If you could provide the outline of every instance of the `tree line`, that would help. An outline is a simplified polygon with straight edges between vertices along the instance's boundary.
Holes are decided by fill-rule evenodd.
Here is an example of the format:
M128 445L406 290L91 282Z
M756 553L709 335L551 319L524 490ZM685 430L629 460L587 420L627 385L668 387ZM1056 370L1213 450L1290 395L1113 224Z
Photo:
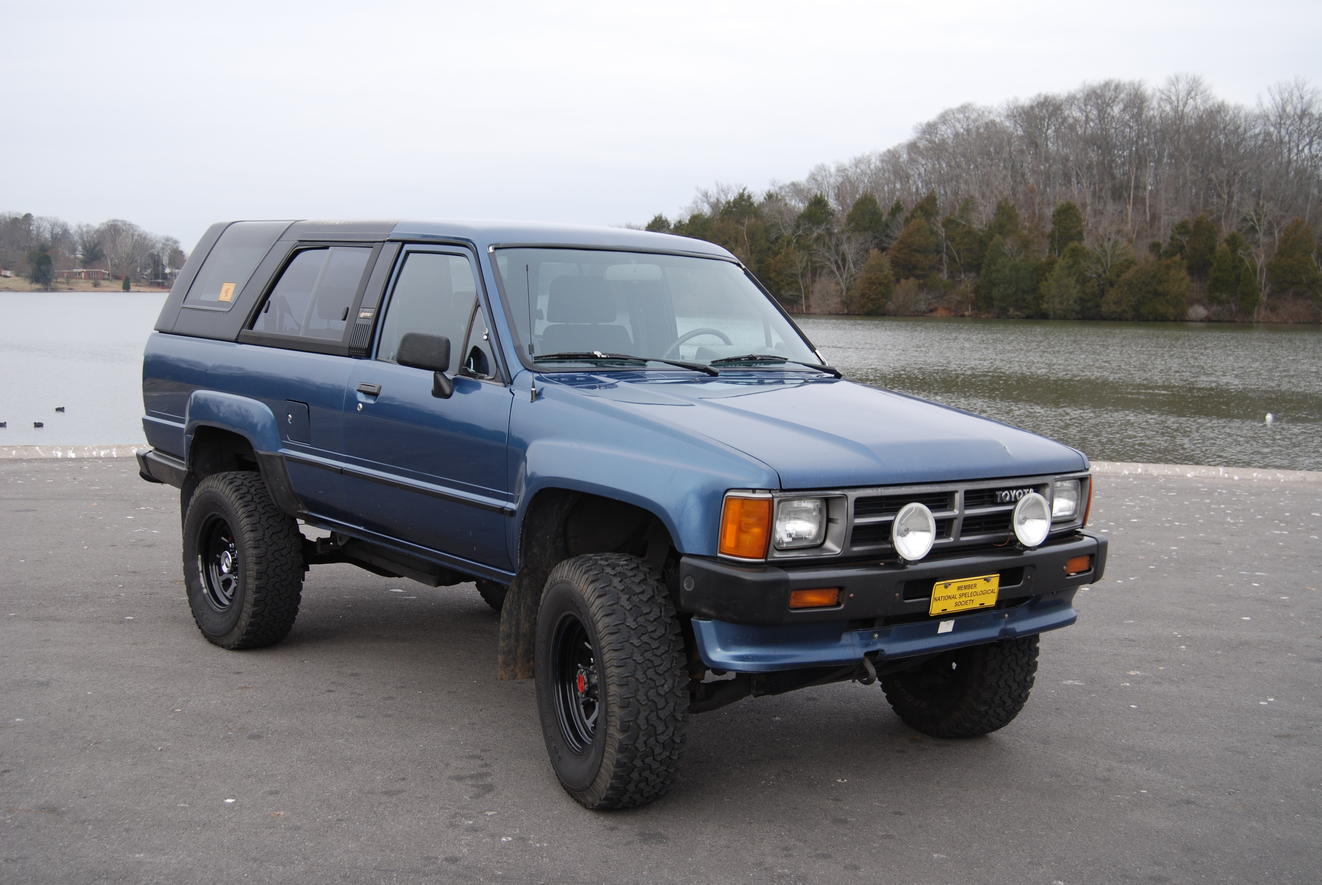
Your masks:
M1139 82L1107 81L994 109L964 104L920 125L909 142L833 166L818 166L802 181L772 187L761 198L727 185L701 191L686 215L674 221L657 214L646 228L716 241L738 255L789 309L797 312L1137 320L1252 320L1317 321L1322 314L1322 99L1304 80L1278 84L1253 110L1218 100L1197 77L1175 76L1154 90Z
M34 216L30 213L0 213L0 268L28 278L37 287L49 287L61 271L80 269L105 272L108 276L122 281L125 288L132 282L168 286L187 258L177 238L152 234L126 220L114 219L95 225L71 225L59 219Z

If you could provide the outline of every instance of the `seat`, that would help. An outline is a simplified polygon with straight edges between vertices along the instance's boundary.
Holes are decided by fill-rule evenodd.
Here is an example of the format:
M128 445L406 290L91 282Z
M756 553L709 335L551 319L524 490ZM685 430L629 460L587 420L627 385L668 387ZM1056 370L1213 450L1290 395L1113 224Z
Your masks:
M633 345L631 336L625 327L614 322L618 314L615 296L605 280L593 277L560 277L551 282L546 311L548 324L541 333L539 352L544 354L578 352L629 353Z

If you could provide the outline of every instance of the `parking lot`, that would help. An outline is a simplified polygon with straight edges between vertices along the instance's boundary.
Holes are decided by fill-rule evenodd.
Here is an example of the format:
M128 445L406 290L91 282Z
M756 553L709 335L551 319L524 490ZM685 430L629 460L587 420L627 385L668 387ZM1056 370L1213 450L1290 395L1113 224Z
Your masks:
M268 650L233 654L207 644L192 625L180 575L177 491L141 482L131 458L0 461L0 882L815 882L1012 883L1317 881L1322 850L1322 473L1243 478L1108 470L1101 476L1093 523L1112 538L1107 580L1079 595L1080 623L1044 637L1034 697L1015 723L990 737L960 743L922 737L899 724L876 686L842 685L747 701L695 718L674 793L647 808L623 813L589 813L562 793L546 761L530 683L495 680L496 618L469 585L435 589L342 566L316 567L308 575L300 618L287 642Z

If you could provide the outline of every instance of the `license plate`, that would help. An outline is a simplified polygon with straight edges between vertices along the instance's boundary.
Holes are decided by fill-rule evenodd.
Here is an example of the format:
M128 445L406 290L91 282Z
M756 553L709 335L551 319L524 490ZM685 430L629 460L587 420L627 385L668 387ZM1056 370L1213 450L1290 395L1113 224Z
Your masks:
M999 589L999 573L981 576L947 581L938 581L934 585L928 613L933 616L993 606L997 600Z

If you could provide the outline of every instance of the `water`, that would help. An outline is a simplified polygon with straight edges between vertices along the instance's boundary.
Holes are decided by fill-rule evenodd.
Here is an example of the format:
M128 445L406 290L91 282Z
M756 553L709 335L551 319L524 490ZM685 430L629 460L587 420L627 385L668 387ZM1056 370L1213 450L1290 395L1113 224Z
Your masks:
M145 443L142 430L141 364L143 347L163 303L165 294L109 292L105 293L0 293L0 411L0 420L8 425L0 431L0 445L88 445ZM44 422L44 428L34 428L34 422Z
M921 396L1024 427L1077 447L1095 459L1322 470L1322 331L1315 327L1250 327L1183 324L1138 324L854 318L806 318L801 323L829 360L853 379Z
M1082 449L1095 459L1322 470L1322 331L1315 327L1250 327L999 321L870 319L828 317L799 320L827 357L851 378L946 403L1033 430ZM5 382L0 389L0 446L142 444L140 378L142 349L165 297L161 294L111 293L0 293L0 376Z

